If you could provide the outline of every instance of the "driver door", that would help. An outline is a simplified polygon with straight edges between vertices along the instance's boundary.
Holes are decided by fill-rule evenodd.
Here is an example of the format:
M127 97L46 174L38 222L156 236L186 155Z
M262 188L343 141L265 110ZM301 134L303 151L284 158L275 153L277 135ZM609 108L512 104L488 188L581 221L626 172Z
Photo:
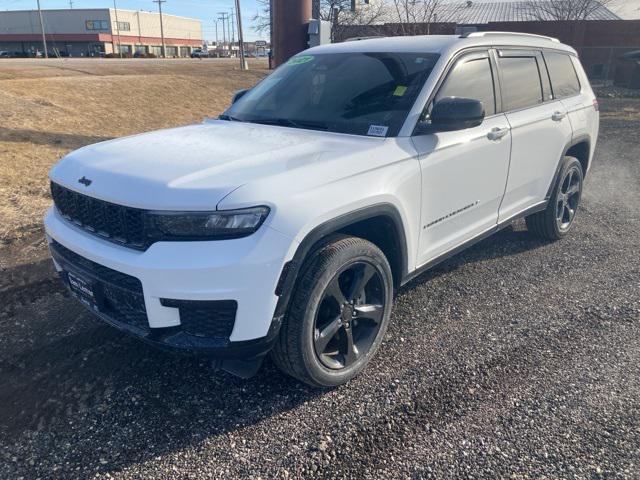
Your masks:
M417 262L419 267L494 227L497 223L499 206L503 198L508 174L511 145L511 131L506 116L500 113L499 91L495 64L488 51L475 51L459 57L450 69L425 114L426 120L434 102L446 97L461 97L479 100L484 104L486 118L480 126L463 130L414 135L412 139L419 156L422 178L421 231L418 249Z

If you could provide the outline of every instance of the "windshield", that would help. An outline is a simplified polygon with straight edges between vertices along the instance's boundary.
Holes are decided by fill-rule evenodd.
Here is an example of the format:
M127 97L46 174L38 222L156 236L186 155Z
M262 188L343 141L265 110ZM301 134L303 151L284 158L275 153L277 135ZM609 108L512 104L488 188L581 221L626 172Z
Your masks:
M270 124L343 133L384 137L396 137L422 87L429 76L439 56L428 53L359 53L320 54L314 55L304 54L293 57L243 96L222 115L220 119Z

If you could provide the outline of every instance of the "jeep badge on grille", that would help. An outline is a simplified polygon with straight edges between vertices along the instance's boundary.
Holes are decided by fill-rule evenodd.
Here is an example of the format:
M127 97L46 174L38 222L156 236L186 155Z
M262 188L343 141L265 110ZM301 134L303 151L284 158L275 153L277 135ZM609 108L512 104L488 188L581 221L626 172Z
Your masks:
M87 187L91 185L92 181L93 180L87 179L84 175L82 178L77 181L82 184L83 184Z

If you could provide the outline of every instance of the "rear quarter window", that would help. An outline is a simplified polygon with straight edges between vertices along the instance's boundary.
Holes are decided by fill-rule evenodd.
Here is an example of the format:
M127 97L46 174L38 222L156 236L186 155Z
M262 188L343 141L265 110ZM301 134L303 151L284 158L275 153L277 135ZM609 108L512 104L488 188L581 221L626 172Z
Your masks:
M548 69L554 95L557 99L576 95L580 92L580 85L576 71L569 55L555 52L544 52L545 61Z

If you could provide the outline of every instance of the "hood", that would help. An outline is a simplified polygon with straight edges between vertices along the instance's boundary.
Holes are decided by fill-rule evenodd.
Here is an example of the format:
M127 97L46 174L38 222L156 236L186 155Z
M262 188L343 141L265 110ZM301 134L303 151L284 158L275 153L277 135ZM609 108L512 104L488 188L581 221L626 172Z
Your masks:
M254 180L280 174L320 160L323 155L331 150L330 158L353 149L354 136L273 126L213 120L203 124L153 132L109 141L85 147L69 154L51 170L50 176L53 181L78 192L115 203L140 208L159 210L213 210L221 199L237 188ZM78 181L82 178L92 180L88 186ZM381 139L362 139L378 143Z

